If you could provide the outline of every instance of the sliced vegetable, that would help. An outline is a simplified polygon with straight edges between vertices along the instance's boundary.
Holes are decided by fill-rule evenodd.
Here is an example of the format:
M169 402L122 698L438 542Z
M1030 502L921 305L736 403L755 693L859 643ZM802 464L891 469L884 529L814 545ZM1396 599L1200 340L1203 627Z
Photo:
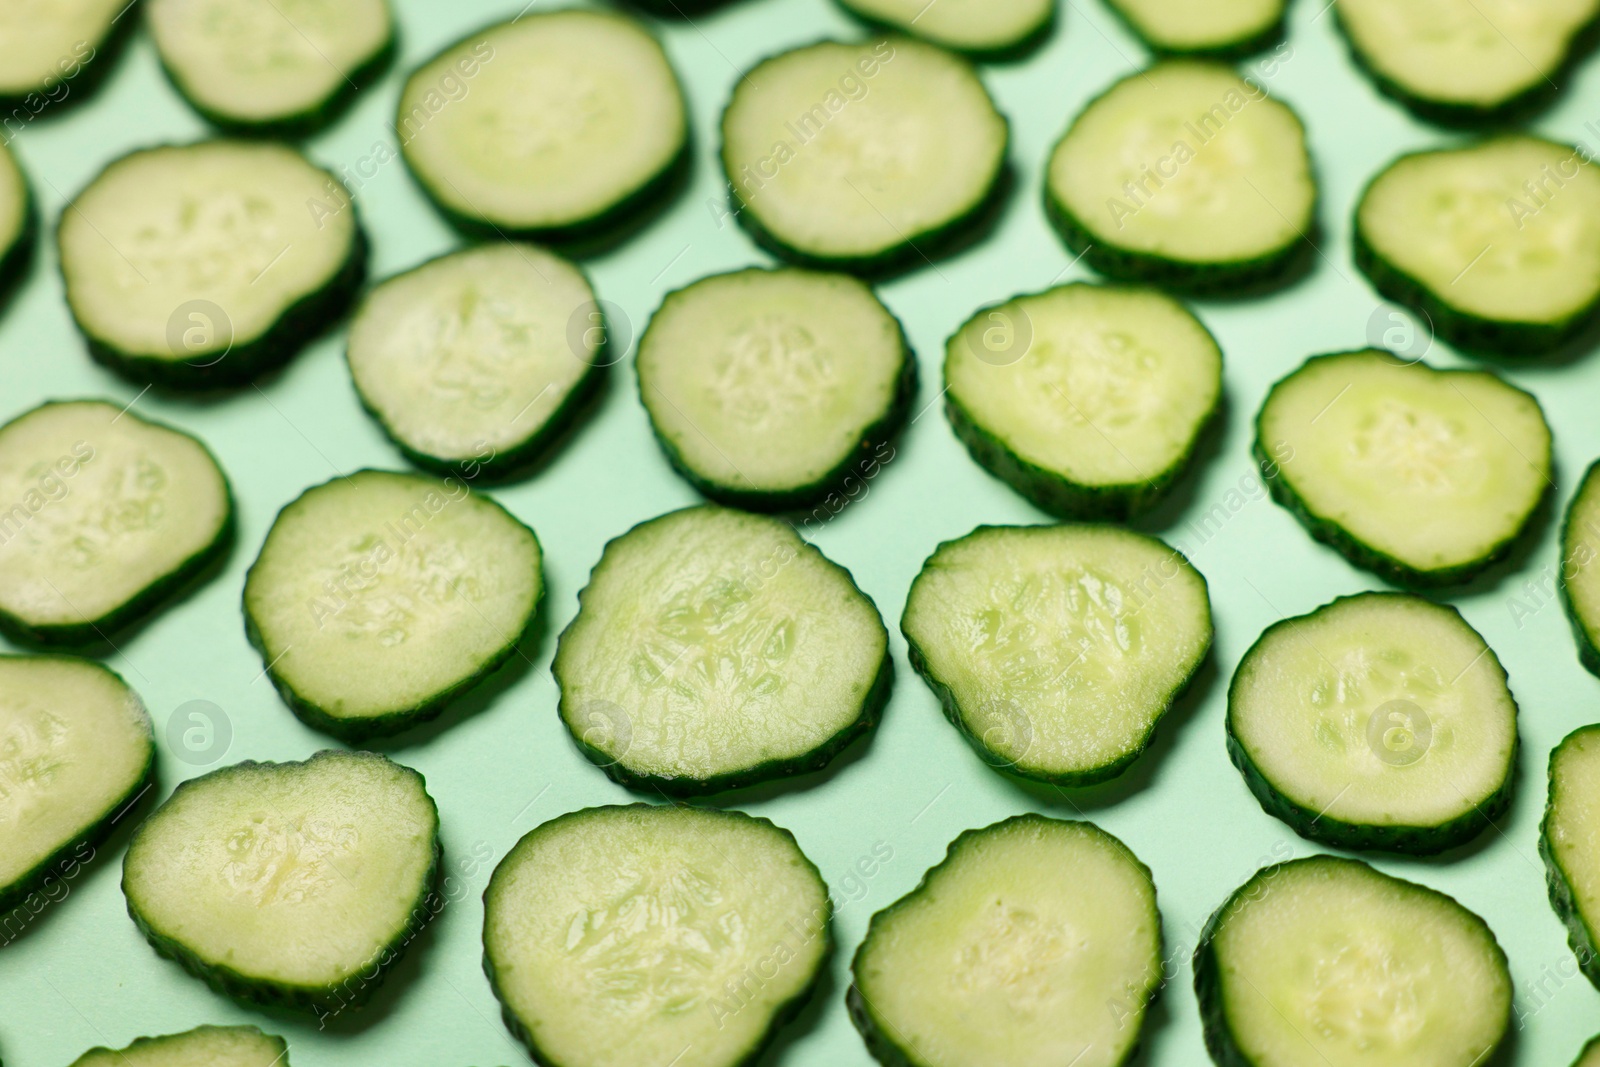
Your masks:
M924 0L840 0L842 7L873 25L915 35L941 46L981 58L1008 58L1030 48L1047 34L1056 16L1056 0L941 0L933 5Z
M1234 58L1260 51L1283 35L1286 0L1231 0L1198 5L1182 0L1108 0L1112 10L1154 51L1171 54Z
M1559 586L1577 642L1580 661L1590 672L1600 675L1600 462L1589 467L1569 507L1563 529L1562 558Z
M141 1037L123 1049L94 1048L76 1060L70 1067L289 1067L288 1046L282 1038L265 1034L253 1026L202 1026L184 1033L154 1037Z
M8 144L0 142L0 289L15 283L25 270L31 256L36 226L33 198L26 178Z
M9 3L0 8L0 100L19 101L36 110L86 91L91 78L98 80L109 62L110 41L126 11L129 0L37 0Z
M1540 837L1540 851L1546 866L1549 897L1556 913L1567 928L1569 941L1580 968L1593 984L1600 988L1600 942L1595 932L1600 926L1600 910L1595 906L1600 885L1600 857L1595 829L1600 823L1600 726L1590 725L1572 732L1552 751L1549 762L1549 795Z

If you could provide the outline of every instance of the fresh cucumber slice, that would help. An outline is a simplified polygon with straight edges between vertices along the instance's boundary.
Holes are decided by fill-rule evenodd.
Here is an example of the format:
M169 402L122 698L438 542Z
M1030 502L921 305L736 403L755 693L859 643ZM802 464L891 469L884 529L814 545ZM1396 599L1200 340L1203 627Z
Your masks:
M411 462L442 475L498 477L516 470L543 453L572 422L601 381L607 361L603 317L590 283L578 267L555 254L530 245L484 245L443 256L378 284L359 306L350 328L346 357L362 403Z
M534 622L543 592L541 549L534 533L493 500L470 490L460 481L366 469L308 489L279 513L244 584L246 630L284 700L305 723L349 742L392 734L438 715L451 698L479 682L512 655Z
M220 126L250 132L277 131L307 133L321 126L380 68L392 52L394 26L387 0L148 0L146 18L163 67L178 90L205 118Z
M440 853L437 810L420 774L376 754L323 751L300 763L239 763L184 782L136 832L125 855L122 884L130 916L155 949L224 994L265 1004L326 1013L363 1003L437 908L431 902Z
M1365 593L1341 598L1309 614L1270 626L1243 658L1230 686L1227 723L1229 754L1265 810L1310 839L1345 848L1429 854L1467 842L1509 807L1517 744L1517 709L1499 659L1456 609L1402 593Z
M1372 76L1379 89L1424 118L1451 123L1482 123L1512 118L1553 94L1574 57L1574 50L1600 14L1598 0L1413 0L1404 4L1385 0L1338 0L1333 13L1356 62Z
M875 915L851 965L854 978L848 997L852 1017L876 1060L892 1067L1032 1067L1071 1064L1075 1067L1116 1067L1127 1062L1139 1040L1145 1009L1162 981L1161 921L1150 871L1120 840L1088 822L1071 822L1028 813L959 836L913 892Z
M1574 337L1600 314L1600 175L1587 165L1584 151L1526 135L1509 135L1463 147L1403 155L1370 182L1355 212L1354 260L1382 295L1425 311L1436 335L1460 347L1510 355L1541 354Z
M1278 471L1268 482L1274 499L1293 513L1316 539L1329 544L1355 564L1399 584L1428 588L1463 583L1504 557L1526 528L1551 484L1551 433L1536 398L1486 371L1437 370L1423 363L1403 363L1385 351L1370 349L1314 357L1272 387L1257 418L1255 451L1264 468Z
M888 695L892 670L885 629L873 601L859 590L846 570L831 562L781 520L712 506L699 505L646 521L609 543L579 598L579 612L560 637L552 669L560 692L559 714L583 752L617 782L683 795L709 793L820 769L852 740L874 726Z
M808 506L875 462L875 453L901 423L915 385L915 366L900 324L867 286L853 277L794 269L750 269L709 277L668 295L641 338L637 364L640 394L656 436L674 467L707 496L725 503L761 509L784 509Z
M47 402L0 427L0 500L11 505L0 513L0 629L14 640L37 644L86 645L109 640L110 633L146 615L228 549L233 533L233 511L228 482L210 452L199 440L103 401Z
M1316 188L1301 122L1292 110L1226 65L1173 59L1121 79L1089 104L1072 123L1049 157L1045 207L1068 245L1095 269L1116 278L1146 281L1204 292L1232 291L1281 280L1306 249L1315 223Z
M1182 304L1157 292L1073 283L980 310L948 340L945 359L946 413L976 461L1045 511L1062 517L1124 520L1159 501L1192 462L1200 434L1216 415L1221 397L1222 355L1213 337Z
M63 865L69 870L106 836L152 783L155 752L151 722L138 696L115 674L96 663L67 656L0 656L0 912L8 911Z
M254 1026L202 1026L184 1033L154 1037L141 1037L123 1049L94 1048L76 1060L70 1067L289 1067L288 1046L281 1037L264 1034Z
M1230 0L1220 3L1197 4L1183 0L1108 0L1109 6L1148 47L1159 53L1226 58L1237 58L1262 50L1283 35L1287 0Z
M287 146L230 140L138 150L109 164L65 209L56 234L68 305L94 356L130 378L180 388L240 383L284 362L343 310L364 274L365 242L347 191L330 175Z
M1586 1044L1571 1067L1600 1067L1600 1036L1592 1039Z
M555 238L599 231L664 189L686 152L688 122L678 81L658 41L631 19L598 11L564 10L523 15L463 39L417 69L405 83L395 123L403 157L424 191L451 220L470 231Z
M1595 829L1600 825L1600 726L1589 725L1572 732L1552 751L1549 762L1549 794L1540 837L1540 851L1546 866L1549 897L1554 910L1567 928L1569 942L1582 972L1600 988L1600 939L1595 935L1600 926L1597 892L1600 888L1600 856Z
M915 35L940 46L980 58L1008 58L1028 49L1048 32L1055 18L1056 0L944 0L931 4L926 0L839 0L844 8L873 25Z
M6 290L18 280L27 266L34 242L36 220L33 199L27 180L8 144L0 143L0 290Z
M997 193L1004 166L1009 129L971 65L942 49L904 38L848 43L826 41L779 54L760 63L741 79L722 118L722 156L733 213L757 241L783 257L814 266L878 273L920 263L978 221Z
M0 100L51 103L66 98L59 87L69 82L67 95L85 92L86 72L91 65L98 76L109 58L100 56L129 5L128 0L14 0L0 7Z
M1087 785L1120 775L1146 746L1156 726L1198 670L1210 648L1213 633L1206 581L1180 554L1154 538L1110 526L1062 525L1029 527L982 526L963 538L940 545L912 584L901 625L912 664L938 695L948 717L987 763L1021 776L1062 785Z
M780 1027L795 1015L808 997L831 950L829 889L787 830L736 811L638 804L584 809L553 819L525 835L497 867L484 894L484 966L508 1026L540 1063L576 1067L632 1067L682 1060L700 1067L737 1067L754 1063Z
M1317 855L1262 869L1211 916L1194 956L1195 983L1209 1052L1218 1065L1261 1067L1475 1067L1487 1061L1503 1041L1510 1022L1512 985L1505 955L1485 921L1448 896L1422 885L1385 875L1358 860Z
M1590 672L1600 676L1600 461L1589 467L1568 509L1562 533L1562 566L1559 577L1560 592L1575 634L1580 660Z

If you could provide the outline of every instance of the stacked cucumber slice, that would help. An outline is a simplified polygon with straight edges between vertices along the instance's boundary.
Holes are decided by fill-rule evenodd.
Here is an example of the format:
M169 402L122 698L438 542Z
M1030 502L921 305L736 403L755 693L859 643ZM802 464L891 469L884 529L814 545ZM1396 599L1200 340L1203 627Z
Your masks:
M1056 0L943 0L933 5L924 0L839 0L842 6L869 23L917 36L938 45L981 58L1007 58L1020 54L1041 39L1049 30L1056 14Z
M253 1026L203 1026L183 1033L137 1039L127 1047L119 1049L93 1048L73 1062L72 1067L289 1067L288 1046L282 1038L265 1034Z

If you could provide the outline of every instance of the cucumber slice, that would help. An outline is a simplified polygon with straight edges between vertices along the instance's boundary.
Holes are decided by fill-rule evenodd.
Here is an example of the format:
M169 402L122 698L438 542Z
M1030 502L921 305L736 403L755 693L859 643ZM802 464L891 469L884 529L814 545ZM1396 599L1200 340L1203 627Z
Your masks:
M803 1007L831 950L831 907L826 884L787 830L740 812L637 804L583 809L551 820L525 835L497 867L484 894L484 966L508 1026L539 1063L576 1067L635 1067L681 1060L702 1067L737 1067L755 1062L777 1030Z
M411 462L442 475L500 477L526 465L545 451L572 422L603 379L606 360L600 306L581 269L551 252L529 245L499 244L472 248L440 257L381 283L367 295L353 318L345 354L362 403Z
M1228 292L1282 280L1308 248L1308 236L1315 227L1316 185L1307 151L1305 130L1295 112L1225 65L1173 59L1121 79L1084 108L1057 144L1048 163L1045 207L1067 244L1095 269L1109 276L1213 293Z
M599 231L662 192L686 156L687 118L678 80L657 40L630 18L596 11L565 10L530 14L488 28L449 47L412 73L401 95L396 122L403 157L426 194L452 222L472 232L563 238Z
M1571 1067L1600 1067L1600 1036L1592 1039L1586 1044Z
M1578 334L1600 314L1600 175L1586 164L1585 151L1525 135L1511 135L1458 148L1409 154L1393 163L1369 183L1355 211L1354 260L1382 295L1426 312L1437 336L1461 347L1511 355L1543 354Z
M1536 398L1486 371L1438 370L1422 363L1402 363L1385 351L1370 349L1314 357L1272 387L1257 418L1255 451L1260 462L1280 475L1268 480L1273 498L1293 513L1316 539L1332 546L1354 563L1398 584L1428 588L1463 583L1504 557L1524 531L1551 484L1551 433Z
M841 6L872 25L917 36L938 45L979 58L1009 58L1029 49L1047 34L1055 18L1056 0L940 0L932 5L926 0L840 0Z
M28 264L34 242L36 219L32 194L27 180L8 144L0 143L0 290L6 291L20 279Z
M233 537L233 508L228 484L214 457L198 439L102 401L47 402L0 427L0 500L11 505L0 513L0 629L14 640L34 644L85 645L108 641L111 633L143 617L227 551Z
M1227 729L1229 754L1264 809L1305 837L1339 847L1425 854L1460 845L1478 835L1509 807L1517 744L1517 709L1500 662L1479 634L1454 610L1405 593L1365 593L1338 599L1312 613L1277 623L1264 632L1240 663L1229 690Z
M309 133L329 121L381 67L393 52L394 23L386 0L149 0L145 13L162 65L174 85L196 110L216 125L247 132Z
M437 810L420 774L376 754L324 751L297 763L239 763L184 782L136 832L125 855L122 884L131 918L159 954L175 961L220 992L264 1004L326 1013L363 1003L437 908L432 903L440 853Z
M56 235L68 304L93 356L130 378L176 388L238 384L284 362L342 311L364 274L366 246L349 194L338 181L288 146L232 140L138 150L109 164L65 209Z
M1575 634L1580 660L1590 672L1600 676L1600 461L1589 467L1568 509L1562 532L1562 566L1559 576L1560 592Z
M961 235L983 216L1001 187L1009 129L971 65L940 48L903 38L848 43L826 41L789 51L763 61L741 79L722 118L722 157L733 214L755 239L779 256L809 265L876 273L922 263Z
M751 269L708 277L666 296L641 339L638 356L639 391L656 437L674 467L706 495L721 502L760 509L790 509L812 504L876 461L875 454L901 423L915 386L915 365L899 322L865 284L852 277L793 269Z
M85 72L91 65L98 76L110 58L100 56L130 3L126 0L14 0L0 7L0 100L45 104L66 98L57 88L64 82L71 82L68 94L85 92Z
M67 656L0 656L0 913L10 910L49 877L70 869L104 839L153 781L155 752L151 722L139 698L117 675L96 663Z
M1217 414L1221 393L1222 355L1213 337L1182 304L1157 292L1073 283L980 310L946 342L946 415L976 461L1040 508L1061 517L1125 520L1157 503L1191 464L1200 434Z
M1333 13L1356 63L1369 73L1380 90L1424 118L1449 123L1485 123L1512 118L1553 95L1575 57L1575 50L1600 15L1597 0L1414 0L1406 4L1386 0L1338 0Z
M1195 4L1187 0L1108 0L1109 6L1148 47L1159 53L1238 59L1264 49L1283 36L1287 0L1228 0L1224 3Z
M1600 925L1596 891L1600 888L1600 850L1596 846L1595 826L1600 825L1600 726L1588 725L1572 732L1552 751L1549 762L1549 795L1540 835L1540 852L1546 866L1549 897L1556 914L1567 928L1569 942L1582 972L1600 988L1600 941L1595 932Z
M682 795L710 793L820 769L857 736L874 727L888 695L892 671L885 628L872 601L858 589L847 571L830 561L781 520L701 505L646 521L609 543L579 598L579 612L560 637L552 668L560 693L559 713L583 753L617 782Z
M1384 875L1358 860L1317 855L1262 869L1211 916L1194 956L1195 983L1209 1052L1217 1064L1259 1067L1474 1067L1487 1061L1503 1041L1510 1022L1512 985L1505 955L1485 921L1448 896L1422 885Z
M1119 776L1146 746L1160 720L1189 683L1210 649L1213 632L1206 581L1180 554L1154 538L1110 526L1062 525L1029 527L982 526L963 538L939 545L911 586L901 626L912 664L938 695L947 716L987 763L1024 777L1061 785L1087 785Z
M281 1037L265 1034L253 1026L202 1026L184 1033L154 1037L141 1037L124 1049L94 1048L78 1058L70 1067L289 1067L288 1046Z
M243 600L248 635L285 702L305 723L349 742L390 735L437 716L451 698L475 685L513 654L533 625L543 593L541 550L535 534L492 499L471 491L460 481L365 469L308 489L279 512L246 579Z
M1145 1010L1162 981L1161 921L1150 871L1120 840L1091 824L1027 814L960 835L914 891L874 916L852 963L853 981L848 997L852 1017L874 1057L885 1065L931 1067L1116 1067L1127 1062L1139 1040Z

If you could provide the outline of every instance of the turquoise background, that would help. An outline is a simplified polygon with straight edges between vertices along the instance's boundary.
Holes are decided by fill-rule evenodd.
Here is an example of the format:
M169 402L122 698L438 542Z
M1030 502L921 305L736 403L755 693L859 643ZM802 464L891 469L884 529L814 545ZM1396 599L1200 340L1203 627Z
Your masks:
M865 498L816 530L815 541L874 597L894 633L896 688L881 728L821 776L719 799L789 826L840 896L832 977L765 1064L862 1066L870 1062L843 1009L848 960L872 913L910 889L959 831L1028 810L1092 819L1124 839L1155 871L1174 978L1150 1016L1142 1064L1188 1067L1205 1062L1187 957L1209 911L1263 863L1318 851L1260 810L1224 754L1225 683L1244 650L1270 622L1380 583L1311 541L1288 514L1265 499L1248 458L1249 421L1269 384L1314 352L1362 346L1378 300L1350 263L1348 215L1361 184L1395 153L1451 140L1378 96L1356 70L1316 0L1293 5L1289 55L1264 84L1299 110L1311 132L1327 236L1311 277L1271 299L1196 305L1226 351L1227 419L1197 473L1147 527L1186 547L1209 581L1218 623L1214 661L1133 770L1110 786L1070 793L1013 783L984 768L942 718L932 695L906 665L896 625L908 586L934 545L983 523L1039 522L1044 517L975 466L952 435L937 404L942 341L979 305L1084 276L1044 221L1039 194L1041 163L1071 114L1113 79L1147 61L1144 52L1097 0L1067 0L1055 36L1022 64L984 67L982 76L1012 124L1017 187L994 234L961 255L883 286L882 297L906 324L924 373L914 421ZM365 1010L329 1026L237 1006L153 954L127 918L119 888L120 836L19 939L0 949L0 1054L11 1067L55 1067L91 1047L208 1023L253 1022L288 1038L295 1067L350 1064L483 1065L526 1061L503 1027L480 966L481 893L491 867L532 826L574 808L633 799L578 755L557 719L548 659L604 542L641 520L696 500L653 444L628 361L615 367L601 408L542 473L493 494L538 531L548 556L548 632L529 662L515 662L434 728L384 749L424 773L439 804L455 897ZM245 640L237 603L243 575L277 509L308 486L361 466L403 467L400 457L358 407L334 330L280 374L222 399L193 402L145 394L133 410L197 432L221 458L240 499L239 543L221 576L129 637L108 660L145 698L161 735L160 791L201 770L173 757L163 730L185 701L210 700L226 710L234 735L226 759L299 759L331 743L285 710ZM1573 727L1598 719L1600 683L1580 669L1562 610L1549 593L1557 557L1555 522L1546 521L1512 572L1453 599L1503 659L1522 709L1519 781L1511 814L1474 844L1441 860L1375 859L1381 869L1441 888L1487 918L1511 957L1520 1020L1513 1062L1564 1065L1600 1026L1600 994L1571 970L1563 933L1548 905L1536 845L1548 750ZM635 337L666 289L767 258L721 214L722 184L714 158L717 118L739 72L774 50L860 30L827 0L748 0L709 17L659 27L691 99L695 168L690 186L667 216L619 250L587 263L601 295L627 311ZM46 226L107 160L138 146L203 137L207 129L167 85L142 30L90 102L36 119L13 143L34 184ZM52 244L45 239L24 287L0 319L0 414L7 418L49 397L102 396L125 405L140 391L90 361L64 307ZM403 71L481 23L517 14L519 4L396 0L403 29L398 64L334 128L309 142L309 155L326 166L352 165L385 138ZM357 191L379 278L459 245L394 161ZM1576 363L1513 368L1508 376L1540 397L1556 433L1562 507L1586 464L1600 453L1600 367ZM1600 66L1591 65L1537 127L1572 140L1600 118ZM1226 522L1207 540L1189 524L1219 504ZM846 882L875 846L893 857ZM1464 362L1440 344L1429 359L1452 366Z

